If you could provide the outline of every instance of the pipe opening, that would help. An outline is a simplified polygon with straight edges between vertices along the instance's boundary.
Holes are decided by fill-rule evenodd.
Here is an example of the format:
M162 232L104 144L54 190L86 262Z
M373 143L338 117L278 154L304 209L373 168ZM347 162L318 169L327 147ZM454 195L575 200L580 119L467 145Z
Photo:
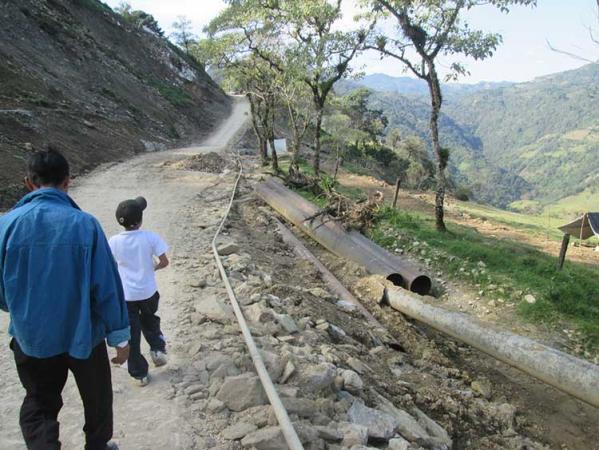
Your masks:
M392 274L388 275L386 279L391 282L396 286L407 288L405 284L404 279L399 273L390 273Z
M398 273L392 273L385 278L396 286L404 288L409 290L420 295L428 295L430 292L432 287L432 283L429 277L425 275L418 276L408 285L405 279Z
M410 290L420 295L427 295L431 292L432 283L429 277L424 275L420 275L413 280L410 287Z

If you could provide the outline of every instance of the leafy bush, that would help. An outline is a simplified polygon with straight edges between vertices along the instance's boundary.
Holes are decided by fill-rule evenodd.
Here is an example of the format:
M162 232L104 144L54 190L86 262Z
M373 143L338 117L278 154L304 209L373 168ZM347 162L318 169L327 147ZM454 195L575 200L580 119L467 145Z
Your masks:
M328 193L332 192L335 187L336 183L336 181L329 175L325 173L322 173L318 182L320 188L324 192Z
M454 194L455 198L461 201L469 201L471 195L471 191L467 188L463 186L459 186L455 191Z
M153 16L141 10L133 10L130 4L126 3L122 3L114 10L119 14L129 23L140 29L147 28L160 36L164 36L164 33ZM91 2L95 0L87 0Z
M409 161L401 157L391 148L383 144L373 141L360 141L347 146L347 159L363 167L369 168L386 181L394 184L398 176L405 180L407 170L410 165Z

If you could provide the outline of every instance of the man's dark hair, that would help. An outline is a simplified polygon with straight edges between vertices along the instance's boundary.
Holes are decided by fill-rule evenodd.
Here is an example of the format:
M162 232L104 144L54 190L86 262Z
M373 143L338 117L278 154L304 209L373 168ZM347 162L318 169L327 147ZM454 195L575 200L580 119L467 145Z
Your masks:
M68 162L61 152L49 145L47 149L37 151L30 156L28 160L28 176L33 183L38 186L58 186L64 182L70 174L70 170Z

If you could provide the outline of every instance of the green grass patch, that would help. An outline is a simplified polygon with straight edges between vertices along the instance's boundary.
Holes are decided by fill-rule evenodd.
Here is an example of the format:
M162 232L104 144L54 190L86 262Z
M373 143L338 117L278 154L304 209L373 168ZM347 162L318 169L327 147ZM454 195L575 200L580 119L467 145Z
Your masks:
M304 174L308 176L314 176L315 173L311 164L304 159L300 159L298 163L300 171ZM282 172L288 173L289 168L291 161L290 156L284 155L286 156L279 156L279 167Z
M562 241L563 233L556 228L568 221L561 218L557 218L553 216L521 213L503 210L480 204L469 202L457 202L455 209L460 212L468 214L472 217L483 219L489 219L494 222L510 226L515 229L522 230L543 239L549 239L557 241Z
M386 207L380 213L371 237L381 245L391 249L401 248L426 260L433 267L439 268L453 276L471 282L483 289L492 289L495 297L517 302L519 313L527 320L554 324L564 320L573 322L582 334L585 346L594 350L599 348L599 270L569 261L561 272L556 271L556 259L531 247L512 241L489 238L468 227L449 224L449 233L439 233L435 230L433 219L419 214L397 211ZM533 305L522 300L526 293L534 295L537 300Z
M347 197L355 201L367 200L367 196L362 189L356 187L346 186L335 181L333 187L338 193ZM326 200L324 196L316 196L311 189L306 188L296 190L302 195L309 200L314 202L320 207L326 206ZM298 163L300 171L305 175L313 177L315 173L311 164L302 159ZM285 174L287 174L290 166L290 157L283 157L279 159L279 169ZM321 171L321 186L323 187L332 185L332 177L322 170Z
M191 106L193 103L191 97L181 87L162 82L163 81L151 81L150 84L157 89L162 97L163 97L173 105L178 107Z

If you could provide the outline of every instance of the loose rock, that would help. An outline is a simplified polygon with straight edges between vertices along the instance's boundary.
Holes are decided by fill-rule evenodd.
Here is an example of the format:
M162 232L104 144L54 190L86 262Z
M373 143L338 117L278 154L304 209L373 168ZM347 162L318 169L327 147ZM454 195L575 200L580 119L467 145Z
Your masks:
M227 243L224 243L217 247L217 250L220 256L227 256L232 254L237 253L240 251L240 247L235 243L231 242Z
M247 435L242 439L241 444L247 448L254 448L258 450L278 450L287 448L287 444L281 431L277 425L272 427L268 427L251 433Z
M337 442L343 439L343 434L337 429L331 426L315 426L316 431L318 432L319 436L327 441Z
M226 378L216 397L223 402L231 411L241 411L254 406L263 405L267 403L267 398L258 377L250 374L243 374L238 376Z
M309 391L315 393L330 389L332 388L336 374L336 367L330 363L321 363L321 364L304 368L300 373L300 383Z
M367 427L369 437L376 439L388 439L392 437L399 425L399 421L393 416L384 412L366 406L361 399L356 399L347 414L350 422Z
M355 394L359 392L363 389L363 382L359 375L355 371L351 370L342 370L341 376L343 379L343 385L346 390L351 393Z
M248 434L253 432L257 430L257 426L253 424L244 422L239 422L223 430L222 435L224 439L231 440L236 440L241 439Z
M392 439L391 439L388 444L388 450L409 450L411 447L409 442L404 439L400 437L396 437Z
M476 392L486 399L490 399L492 395L492 386L488 380L476 380L471 383L472 390Z
M346 448L350 447L354 445L366 445L368 438L368 430L366 427L356 424L344 422L340 422L338 426L339 431L343 437L341 445Z
M225 304L222 300L213 295L212 296L202 297L202 299L196 302L194 306L197 312L212 321L220 323L226 323L234 319L233 312L229 306Z
M283 384L287 382L296 369L294 364L290 361L288 361L286 365L279 381Z
M290 315L286 314L275 314L275 319L288 334L298 333L299 329L296 323Z

